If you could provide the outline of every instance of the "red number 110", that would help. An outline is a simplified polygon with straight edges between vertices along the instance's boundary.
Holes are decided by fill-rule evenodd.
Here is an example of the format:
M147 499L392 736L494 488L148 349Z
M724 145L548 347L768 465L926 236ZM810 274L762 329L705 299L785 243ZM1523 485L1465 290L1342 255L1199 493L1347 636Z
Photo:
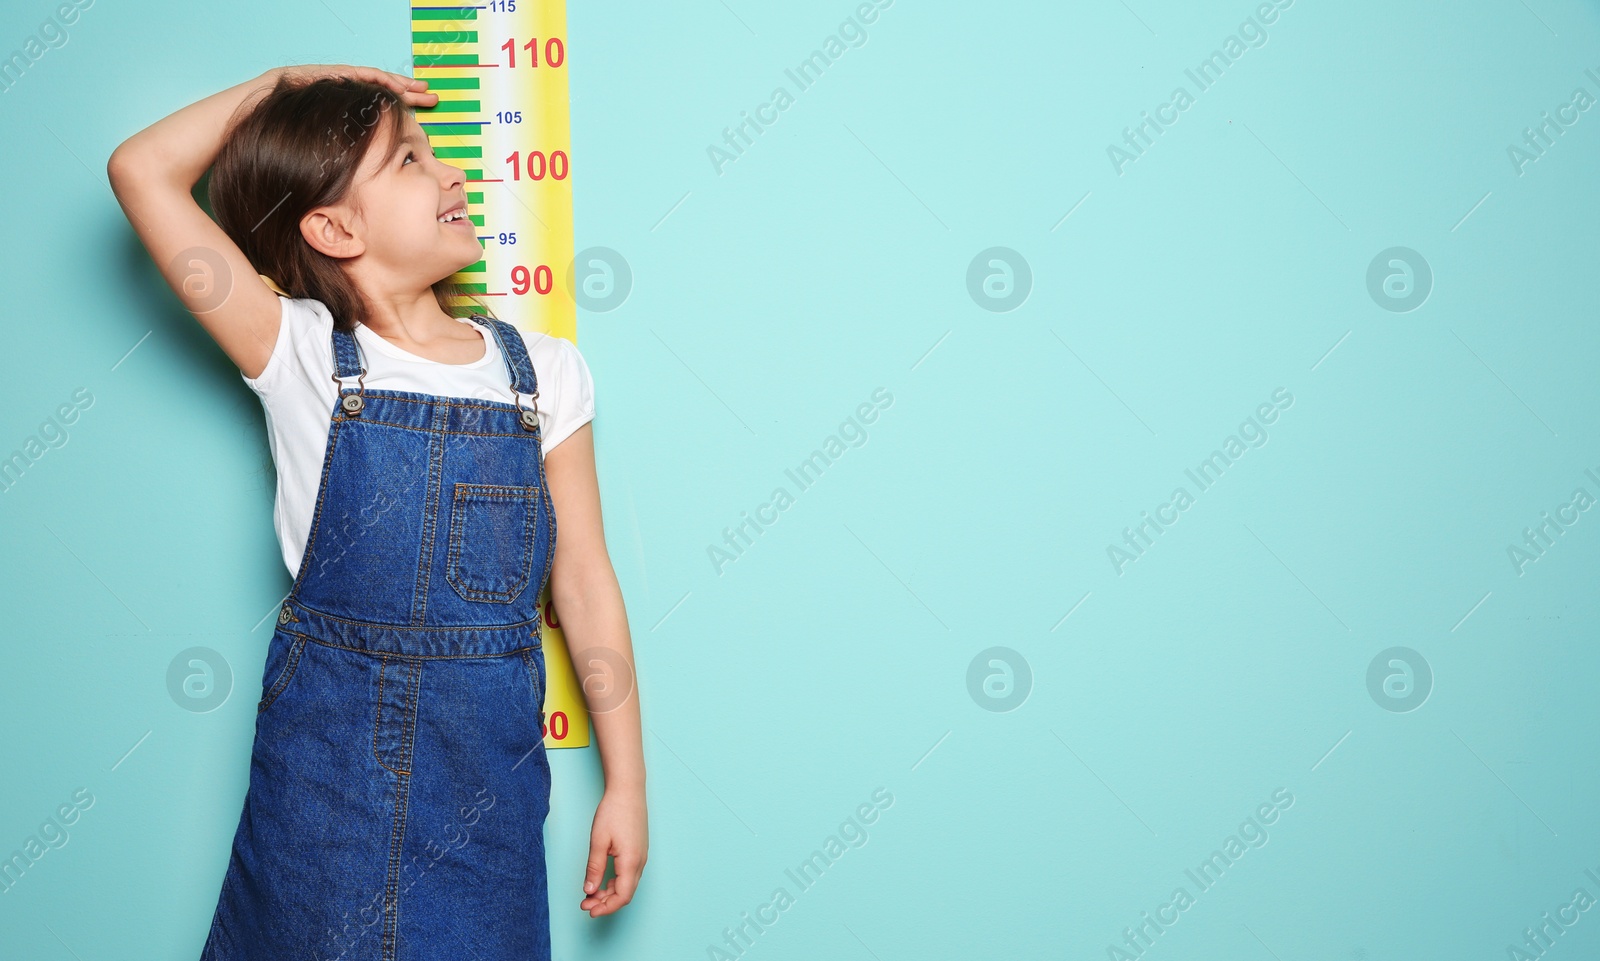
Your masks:
M544 55L545 65L552 67L561 67L564 63L564 45L560 37L547 38L544 44ZM523 44L522 48L528 51L532 60L529 66L539 67L539 41L534 38ZM508 56L508 67L515 67L515 54L517 48L514 39L509 39L499 48L506 51Z

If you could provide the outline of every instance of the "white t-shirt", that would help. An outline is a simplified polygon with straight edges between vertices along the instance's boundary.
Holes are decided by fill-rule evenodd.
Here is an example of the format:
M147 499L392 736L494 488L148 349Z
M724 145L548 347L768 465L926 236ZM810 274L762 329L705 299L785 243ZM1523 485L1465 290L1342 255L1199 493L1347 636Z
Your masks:
M332 344L333 318L321 300L279 296L283 318L271 358L258 378L240 377L262 399L270 447L278 479L273 523L290 576L297 575L309 536L323 467L330 423L338 392ZM362 384L368 389L408 391L513 403L510 375L492 330L468 318L455 318L480 331L487 349L483 359L455 366L423 358L394 346L362 324L353 330L367 370ZM576 345L564 338L520 330L536 375L539 393L537 404L543 451L547 452L595 416L592 375ZM520 397L522 407L532 406L528 393Z

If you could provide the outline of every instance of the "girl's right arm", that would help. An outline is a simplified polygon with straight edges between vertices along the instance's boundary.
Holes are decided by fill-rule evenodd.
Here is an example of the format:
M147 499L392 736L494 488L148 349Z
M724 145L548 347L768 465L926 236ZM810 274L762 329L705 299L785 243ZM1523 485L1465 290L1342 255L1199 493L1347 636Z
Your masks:
M418 91L426 82L376 69L343 65L310 65L275 69L185 107L133 135L112 151L106 170L115 195L139 237L173 291L246 377L257 377L265 370L276 342L281 315L278 297L260 278L241 250L196 202L191 191L216 158L227 132L227 124L244 102L267 92L284 72L310 77L344 75L389 86L409 105L431 105L433 94Z

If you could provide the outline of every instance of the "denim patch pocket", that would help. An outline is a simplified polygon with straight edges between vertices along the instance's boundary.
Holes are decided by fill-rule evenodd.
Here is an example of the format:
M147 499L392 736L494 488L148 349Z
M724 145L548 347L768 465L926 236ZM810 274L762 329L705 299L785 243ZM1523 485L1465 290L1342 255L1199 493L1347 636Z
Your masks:
M258 704L258 716L266 711L279 697L288 686L298 667L306 640L303 636L296 635L290 643L277 638L271 643L264 669L263 695Z
M539 499L539 487L455 483L452 503L446 579L459 595L470 601L510 603L524 590L531 580Z

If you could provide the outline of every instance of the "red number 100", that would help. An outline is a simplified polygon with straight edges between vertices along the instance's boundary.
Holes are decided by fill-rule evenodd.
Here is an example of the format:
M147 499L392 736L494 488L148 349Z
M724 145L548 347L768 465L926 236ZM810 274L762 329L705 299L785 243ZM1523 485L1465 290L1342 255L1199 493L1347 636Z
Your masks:
M555 150L546 155L543 151L530 151L525 157L525 164L521 151L515 151L504 160L510 166L513 173L513 180L521 180L523 167L526 167L528 177L532 180L543 180L547 173L554 180L565 180L569 172L569 160L565 151Z

